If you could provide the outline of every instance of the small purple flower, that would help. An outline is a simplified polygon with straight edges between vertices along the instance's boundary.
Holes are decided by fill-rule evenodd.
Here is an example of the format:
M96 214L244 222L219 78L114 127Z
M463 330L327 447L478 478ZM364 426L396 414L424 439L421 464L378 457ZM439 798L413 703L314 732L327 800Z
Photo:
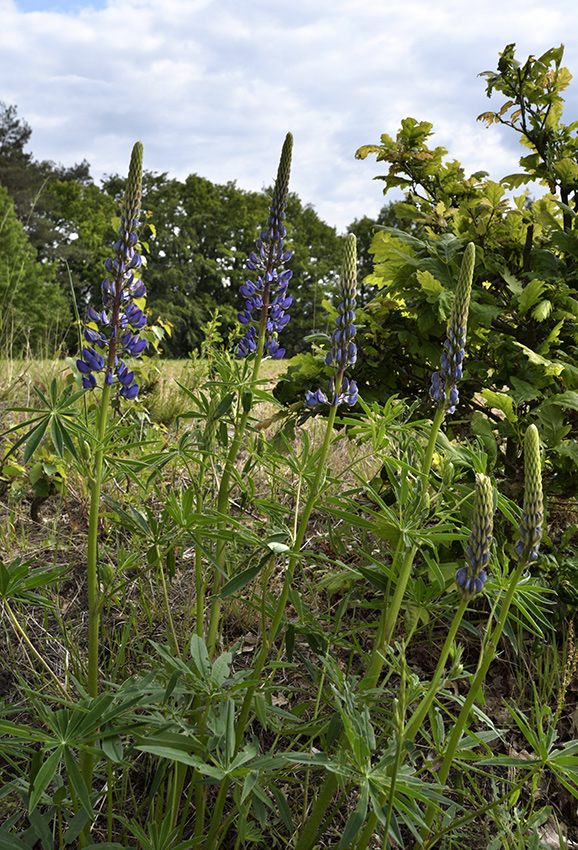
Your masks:
M138 331L145 327L147 320L141 308L135 301L145 297L146 289L141 279L135 276L135 271L142 266L142 258L137 252L139 219L142 191L142 145L139 141L133 148L126 190L121 210L121 223L118 233L119 238L114 244L115 256L106 260L104 266L109 275L102 283L103 309L100 313L90 305L87 314L91 325L85 327L83 334L88 345L82 349L82 356L77 361L77 367L82 376L82 384L87 389L94 389L98 386L95 373L104 373L104 386L118 385L120 395L128 399L135 399L140 388L134 381L134 372L129 370L122 357L139 357L146 348L147 341L138 337Z

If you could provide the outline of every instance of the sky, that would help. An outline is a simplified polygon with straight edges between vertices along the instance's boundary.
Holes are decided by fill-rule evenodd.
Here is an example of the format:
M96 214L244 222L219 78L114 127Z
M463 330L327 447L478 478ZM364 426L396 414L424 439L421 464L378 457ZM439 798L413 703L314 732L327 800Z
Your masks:
M382 182L372 179L385 168L372 157L355 161L355 151L362 145L379 143L381 133L395 134L407 116L433 123L433 144L448 148L449 158L459 160L468 174L485 169L494 180L516 171L523 150L514 131L475 121L481 112L501 106L500 95L487 100L481 71L496 70L499 53L514 41L519 61L565 43L564 63L576 76L566 93L565 124L578 119L578 2L571 0L480 0L469 5L460 0L292 0L286 3L255 0L0 0L0 101L15 106L33 130L29 149L36 157L69 166L86 159L97 183L104 174L126 173L133 142L144 142L146 169L182 179L192 172L221 184L235 179L239 188L258 191L273 182L283 141L288 130L294 134L291 188L329 224L342 233L355 218L375 216L385 201Z

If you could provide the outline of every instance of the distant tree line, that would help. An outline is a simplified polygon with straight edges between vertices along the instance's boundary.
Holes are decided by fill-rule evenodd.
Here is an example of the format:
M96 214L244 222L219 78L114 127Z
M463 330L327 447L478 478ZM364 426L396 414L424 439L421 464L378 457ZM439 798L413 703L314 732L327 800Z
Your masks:
M106 176L99 188L92 179L88 161L68 167L35 159L27 149L32 132L27 122L18 116L16 107L0 103L0 351L19 355L27 350L52 355L60 343L76 350L72 290L81 315L90 303L99 307L103 265L115 236L114 224L125 183L119 175ZM153 323L158 317L173 324L172 336L163 343L166 355L184 358L202 342L202 327L216 307L221 313L225 332L233 328L242 303L238 290L246 276L245 261L267 219L271 190L245 191L232 182L218 185L193 173L181 182L165 173L145 173L142 201L150 226L143 228L142 237L147 246L145 280L148 294L147 303ZM342 238L294 193L290 193L287 211L288 247L294 251L291 320L284 333L283 343L290 354L303 349L306 335L325 326L325 313L321 302L335 294L339 273ZM359 237L362 266L364 245L369 248L372 219L361 219L349 227ZM371 272L371 262L367 254L362 274Z

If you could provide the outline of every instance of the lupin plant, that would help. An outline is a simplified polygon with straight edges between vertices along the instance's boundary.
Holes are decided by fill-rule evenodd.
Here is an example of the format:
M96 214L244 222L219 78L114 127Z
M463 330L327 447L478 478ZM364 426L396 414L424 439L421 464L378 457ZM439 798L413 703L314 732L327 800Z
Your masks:
M336 322L336 329L332 335L332 349L326 354L325 362L334 372L329 384L329 398L321 389L306 393L305 402L311 408L326 404L336 407L343 403L353 406L357 403L358 397L357 385L355 380L350 381L345 377L346 367L354 365L357 359L357 349L354 341L356 333L355 322L355 313L357 285L356 266L356 237L349 233L345 240L342 271L340 282L340 300Z
M520 539L515 547L518 563L516 568L511 574L503 595L496 625L483 644L478 668L451 734L438 775L439 783L445 783L475 700L482 686L491 663L497 652L499 640L503 631L515 591L526 567L535 561L538 555L538 548L542 533L543 519L543 506L539 436L536 426L531 424L526 431L524 443L524 467L525 479L523 515L520 527ZM435 844L435 836L428 840L435 815L434 807L430 807L426 814L425 821L427 828L422 831L422 841L419 845L428 848ZM464 599L455 617L454 622L462 617L466 593ZM439 671L446 647L438 664ZM486 551L487 545L482 543L480 548Z
M461 377L465 339L475 257L475 245L469 242L465 250L460 270L455 298L448 324L448 339L444 345L440 370L434 374L433 381L436 393L433 397L437 404L420 472L420 484L425 504L431 466L438 434L446 412L453 412L458 399L456 383ZM368 667L359 685L360 692L376 689L386 656L386 649L392 638L404 597L418 547L416 543L405 544L405 536L400 534L390 571L385 601L379 622ZM337 785L336 775L329 774L326 779L296 846L296 850L311 850L319 825L323 820ZM468 603L465 596L454 621L456 631ZM309 405L323 403L318 391L307 396ZM338 406L334 394L330 415L332 423ZM336 393L338 403L340 390L337 381L344 371L336 371ZM450 640L445 649L446 654L440 668L439 677L451 646ZM435 697L436 685L433 681L429 692ZM337 340L344 346L344 337L338 337L333 340L335 346ZM390 599L390 589L395 580L395 591ZM340 359L331 355L332 364ZM338 331L342 327L338 318ZM413 732L420 728L416 723ZM424 697L422 707L427 703Z
M251 252L246 262L247 270L259 273L256 281L248 280L239 288L246 301L244 310L238 314L239 322L248 329L236 348L236 356L241 359L253 354L254 359L250 382L250 395L256 389L262 360L265 352L276 359L280 359L286 351L279 346L278 334L291 318L286 312L292 301L286 290L293 271L282 268L291 258L291 252L284 247L286 232L284 221L290 175L293 140L292 134L288 132L283 145L266 228L262 229L256 243L256 251ZM244 437L252 405L243 403L243 411L237 419L234 433L224 466L217 497L217 510L222 517L228 514L230 482L236 459ZM210 656L215 650L221 602L219 594L223 579L226 552L224 541L219 541L217 548L216 568L213 583L213 600L210 612L206 643ZM258 310L259 318L254 320L254 314Z
M84 331L85 340L91 344L83 349L82 356L77 363L84 387L89 390L102 387L96 430L96 445L91 490L88 537L87 570L88 609L89 617L87 694L96 699L99 690L98 678L100 612L101 605L98 575L98 528L103 470L104 447L108 420L110 396L114 386L119 388L119 395L134 400L139 388L134 379L134 373L125 362L124 357L142 355L147 341L138 339L137 332L147 323L142 310L135 301L145 296L144 284L133 274L143 263L137 251L139 216L141 206L143 146L138 141L133 147L124 199L121 208L121 224L118 232L119 238L114 245L115 256L105 261L105 270L110 274L102 283L104 307L101 313L89 307L89 323ZM85 752L82 763L83 777L90 794L92 783L93 757ZM104 375L101 386L97 383L96 374ZM96 349L106 353L106 357Z

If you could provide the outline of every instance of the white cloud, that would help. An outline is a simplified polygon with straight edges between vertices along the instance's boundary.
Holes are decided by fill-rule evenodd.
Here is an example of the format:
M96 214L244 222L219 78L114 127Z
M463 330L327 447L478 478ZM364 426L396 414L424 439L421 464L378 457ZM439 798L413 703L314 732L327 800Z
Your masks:
M373 160L354 161L354 152L361 144L377 142L382 131L394 134L407 115L434 123L434 142L448 148L451 157L462 161L467 173L484 168L496 179L515 170L521 152L515 134L475 123L476 115L494 105L486 100L480 71L496 68L498 52L515 40L519 59L559 44L578 27L578 5L572 0L556 0L548 5L538 0L483 0L465 10L461 0L382 0L294 0L289 7L261 0L114 0L84 3L80 0L55 0L46 4L32 0L0 0L0 100L15 105L34 130L30 146L35 156L70 164L87 158L95 176L125 170L133 140L144 141L146 167L182 178L193 171L219 183L235 179L246 189L259 189L274 178L279 150L288 129L295 134L292 188L328 222L341 230L356 217L376 213L383 202L380 183L371 180L380 170ZM565 120L578 118L578 91L570 86ZM564 64L578 72L578 45L569 43ZM23 12L18 10L45 7L50 11Z

